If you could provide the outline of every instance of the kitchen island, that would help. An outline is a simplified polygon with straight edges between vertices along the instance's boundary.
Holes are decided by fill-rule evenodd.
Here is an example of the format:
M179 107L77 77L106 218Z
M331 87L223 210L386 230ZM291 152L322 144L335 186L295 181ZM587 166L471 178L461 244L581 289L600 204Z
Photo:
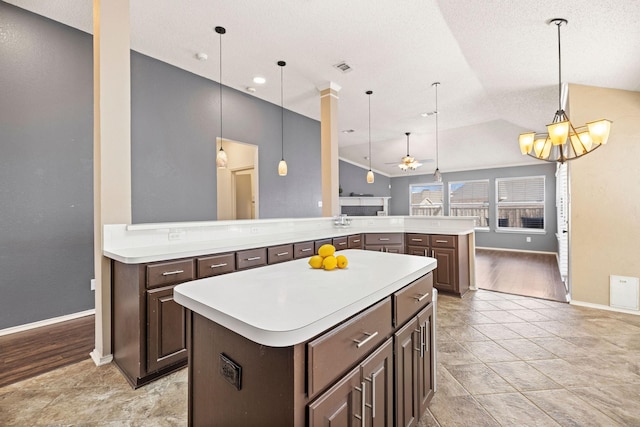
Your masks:
M189 363L189 425L246 425L309 426L328 425L339 420L368 425L407 425L422 414L433 394L435 374L434 352L433 269L437 266L434 258L406 256L382 252L346 250L340 252L349 258L348 268L334 271L312 270L304 259L183 283L174 288L174 300L188 309L188 321L191 325L188 341Z

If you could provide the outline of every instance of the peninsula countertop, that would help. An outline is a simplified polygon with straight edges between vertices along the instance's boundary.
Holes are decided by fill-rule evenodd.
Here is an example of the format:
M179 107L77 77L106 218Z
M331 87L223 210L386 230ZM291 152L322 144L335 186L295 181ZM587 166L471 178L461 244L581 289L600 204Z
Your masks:
M388 296L436 268L436 260L432 258L359 250L345 250L336 253L347 256L349 263L347 268L328 271L311 269L306 258L226 275L196 280L176 286L174 290L175 301L189 309L257 343L274 347L286 347L304 342L354 315Z

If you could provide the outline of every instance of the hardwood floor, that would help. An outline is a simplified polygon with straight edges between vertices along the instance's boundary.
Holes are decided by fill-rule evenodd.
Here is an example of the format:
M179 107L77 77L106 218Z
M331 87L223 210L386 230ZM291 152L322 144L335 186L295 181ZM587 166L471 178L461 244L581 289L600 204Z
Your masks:
M476 282L478 288L512 294L539 298L563 302L567 302L565 286L561 279L557 264L556 257L552 254L529 253L483 249L476 249Z
M52 325L0 337L0 387L32 377L52 370L90 358L89 353L93 350L95 342L94 315L90 315Z

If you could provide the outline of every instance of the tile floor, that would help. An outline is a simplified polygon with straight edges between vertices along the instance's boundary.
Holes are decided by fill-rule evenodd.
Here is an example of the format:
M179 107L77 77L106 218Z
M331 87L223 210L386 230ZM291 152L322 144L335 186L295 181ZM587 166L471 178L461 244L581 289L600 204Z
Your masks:
M640 426L640 316L590 309L544 300L486 291L468 292L463 299L440 294L438 310L438 390L427 413L420 422L423 426ZM132 390L114 366L96 367L88 360L0 389L0 426L186 426L187 384L186 369L137 390Z

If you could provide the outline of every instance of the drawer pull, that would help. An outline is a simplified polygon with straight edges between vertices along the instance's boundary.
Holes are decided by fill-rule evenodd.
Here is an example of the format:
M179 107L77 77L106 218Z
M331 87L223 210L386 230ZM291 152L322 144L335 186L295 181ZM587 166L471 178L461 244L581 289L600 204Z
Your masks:
M424 326L420 326L420 358L423 358L424 356L424 348L425 350L424 343L425 339L424 338L425 333L424 328Z
M436 243L448 243L448 240L438 240L437 238Z
M425 293L427 294L412 297L417 301L415 302L420 302L424 300L425 298L429 296L429 293Z
M174 270L176 271L172 271L164 272L163 271L162 276L167 276L179 274L184 273L184 270Z
M250 257L245 260L247 261L254 261L259 260L262 258L259 256L255 256L257 257Z
M359 243L360 241L360 239L355 239L351 242L355 243Z
M354 413L354 417L357 419L361 420L361 427L365 427L365 418L366 396L366 384L365 382L361 382L361 387L355 387L355 389L361 393L361 414L359 415Z
M376 377L374 373L372 373L370 377L366 377L365 380L371 382L371 395L372 397L371 404L365 404L367 405L365 406L370 408L372 413L371 417L375 419L376 405L375 394L376 386Z
M367 338L361 341L359 340L353 339L353 342L356 343L356 347L359 348L363 346L379 334L378 333L377 331L372 334L365 332L364 333L367 337Z
M338 245L341 246L348 244L345 242L339 242Z
M229 265L226 263L222 263L218 264L214 264L210 266L211 269L216 268L223 267Z
M388 241L391 239L387 238L379 238L379 241Z
M413 238L410 240L417 242L421 242L424 240L420 238Z
M312 250L312 248L305 248L301 249L301 252L307 252Z
M275 255L280 256L284 256L289 254L289 252L281 252L283 253L278 253Z

